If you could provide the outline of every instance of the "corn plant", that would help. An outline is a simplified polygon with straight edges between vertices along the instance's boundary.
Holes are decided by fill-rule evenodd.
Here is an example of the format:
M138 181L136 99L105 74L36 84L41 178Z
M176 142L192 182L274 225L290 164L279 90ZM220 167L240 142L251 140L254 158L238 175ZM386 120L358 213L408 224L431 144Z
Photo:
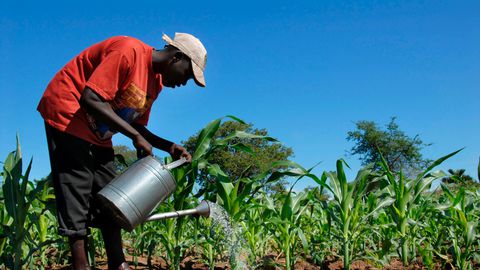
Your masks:
M396 255L395 250L397 245L395 240L397 236L395 226L390 216L383 211L375 218L375 222L369 224L369 228L372 234L372 240L369 244L371 245L370 249L366 250L366 258L372 260L376 263L382 265L386 265L390 262L392 257Z
M31 159L24 174L22 171L22 157L20 143L17 135L17 145L16 150L10 153L7 157L4 163L2 176L3 180L2 190L4 198L4 203L7 215L3 216L2 233L7 240L5 248L2 254L2 260L6 267L13 269L21 269L23 265L30 261L33 253L44 246L54 241L36 241L31 238L29 242L30 232L34 223L29 220L29 216L31 213L31 207L37 199L37 195L44 191L42 185L35 186L29 180L29 174L31 169L32 161Z
M429 269L430 270L434 269L434 250L430 243L426 242L424 245L421 240L419 247L418 245L418 247L420 255L421 256L423 265Z
M428 218L426 225L423 229L422 234L425 241L421 241L425 244L417 246L423 258L426 251L432 251L434 256L442 259L448 261L449 259L447 255L447 249L445 244L449 235L449 231L450 223L446 221L445 214L444 210L449 208L449 206L444 207L437 202L435 208L439 211ZM428 249L425 251L422 250Z
M417 221L412 220L414 208L419 201L424 191L429 188L432 182L443 177L445 174L442 172L432 172L430 171L447 159L460 151L459 150L440 158L435 161L422 172L418 174L415 179L407 179L402 172L392 172L389 168L386 161L382 157L381 165L385 173L385 177L389 184L386 188L386 190L394 200L394 203L389 207L391 216L396 226L398 234L399 232L401 249L399 255L404 265L408 265L410 256L409 255L409 246L410 224Z
M56 213L55 204L55 196L53 190L52 181L50 176L35 183L36 190L39 190L36 193L32 192L28 193L32 196L36 196L36 198L30 198L31 202L31 209L28 215L28 222L31 224L26 227L33 226L28 234L26 235L29 245L36 248L40 258L41 266L49 264L45 254L45 245L47 244L56 242L60 240L56 234L49 234L49 227L53 226L55 221L55 217L54 213ZM29 183L32 190L34 187L33 183Z
M320 265L328 255L331 255L331 250L329 246L333 241L333 237L331 231L331 219L327 211L328 198L326 194L323 193L324 188L322 187L315 187L307 191L306 195L309 201L306 211L302 218L302 222L301 226L309 245L310 250L306 256L310 255L312 259L316 264Z
M214 227L213 219L198 219L195 223L195 232L196 230L195 239L196 251L199 250L200 260L208 266L211 270L215 269L215 263L217 259L218 255L223 253L223 248L222 241L221 237L218 237L219 233L219 228Z
M448 187L442 184L441 186L451 203L448 214L445 217L451 221L451 225L448 229L449 235L452 240L453 259L456 266L461 270L468 270L473 269L472 262L474 255L479 252L478 248L474 244L476 239L479 237L476 232L476 228L478 225L478 214L474 214L476 209L473 200L472 201L473 196L467 197L466 195L468 191L465 191L462 187L458 192L455 197L450 191Z
M179 219L167 219L154 222L149 222L139 225L132 233L133 240L132 243L135 258L143 253L147 255L147 264L151 265L151 260L158 250L158 244L161 244L161 248L164 252L160 256L167 262L169 269L179 269L181 261L183 260L186 250L193 245L193 238L187 234L188 231L185 227L189 226L189 218ZM175 211L175 205L171 196L167 201L161 203L154 213ZM184 204L187 208L190 205L194 205L192 199L184 200ZM182 229L181 233L176 232L178 229Z
M241 221L240 223L244 231L248 249L249 249L249 255L248 257L249 265L255 268L257 265L257 258L261 258L266 255L268 247L271 237L267 232L265 226L266 214L266 210L263 204L265 201L265 195L259 198L259 200L255 200L250 203L250 205L245 213L245 220Z
M2 173L3 183L2 189L3 189L5 207L8 217L8 222L3 225L3 231L9 241L10 247L7 254L4 253L3 259L7 267L15 269L20 269L25 262L24 257L23 244L27 233L25 229L25 224L28 213L29 204L25 199L27 191L28 177L31 166L31 161L24 175L22 175L22 159L20 145L17 136L17 147L16 151L10 153L4 163L3 174Z
M371 171L368 167L359 171L354 181L350 183L347 182L346 176L344 171L343 164L347 164L342 160L338 160L336 164L337 171L324 173L322 176L323 182L328 176L329 182L327 189L332 193L334 198L332 202L333 207L329 208L328 211L333 222L339 226L339 230L338 237L341 241L343 257L344 269L350 269L351 260L354 253L354 243L364 230L364 226L368 218L376 212L392 203L394 199L387 198L378 203L376 201L374 206L367 212L364 208L364 198L366 191L367 184Z
M421 252L421 256L425 258L427 265L431 255L432 257L435 252L433 251L440 251L440 249L434 250L433 245L438 246L440 239L444 239L446 231L438 229L438 223L442 221L440 216L438 216L439 207L437 199L433 197L431 192L426 192L425 196L421 196L412 208L409 223L410 228L409 243L409 258L415 258L419 255L417 251ZM431 234L431 229L436 230L436 234ZM429 221L435 221L435 224L429 223ZM437 228L431 226L433 225Z
M5 230L6 229L8 224L11 223L11 219L6 209L4 204L5 200L3 193L3 189L0 189L0 240L0 259L3 256L6 244L8 239Z
M247 210L248 208L241 206L245 205L246 201L253 197L252 190L258 183L247 178L243 179L240 179L234 184L228 176L221 169L217 164L209 165L208 166L208 171L211 176L215 177L217 190L217 203L223 207L230 217L226 225L231 227L232 235L226 236L233 238L226 241L230 243L229 251L230 255L229 258L232 269L237 269L237 254L242 244L242 238L240 234L244 233L239 231L242 227L235 226L240 220L240 219Z
M285 265L287 270L293 269L296 259L295 249L297 248L300 240L305 251L308 250L308 243L300 226L301 217L307 206L305 193L295 194L290 190L287 194L279 194L277 200L281 202L280 209L278 209L270 196L267 200L266 207L271 213L266 223L278 247L285 257Z
M162 243L162 246L165 250L166 256L163 257L168 264L169 262L172 269L175 258L174 249L175 241L169 241L166 239L173 239L172 232L165 229L170 228L175 228L174 224L175 220L171 219L170 220L151 222L147 222L139 225L132 233L133 237L132 246L134 253L134 264L138 265L138 256L145 254L147 257L147 266L152 269L152 260L156 253L156 248L158 243ZM165 224L167 223L174 223L172 224Z

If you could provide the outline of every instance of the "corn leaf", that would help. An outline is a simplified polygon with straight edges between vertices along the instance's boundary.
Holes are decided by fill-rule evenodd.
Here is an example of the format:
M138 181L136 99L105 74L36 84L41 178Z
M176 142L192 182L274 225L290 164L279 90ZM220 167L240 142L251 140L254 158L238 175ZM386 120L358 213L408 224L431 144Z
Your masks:
M436 160L422 172L421 173L417 175L417 179L423 178L425 175L426 174L434 168L442 163L447 159L451 157L464 149L465 148L462 148L460 149L442 157Z
M291 192L288 192L285 196L284 201L282 206L281 215L281 219L284 220L290 220L292 215L292 201Z
M242 124L246 124L246 122L239 118L232 115L226 115L225 117L229 118Z
M216 119L211 122L203 129L202 130L199 135L196 144L196 149L194 154L192 158L194 159L198 159L205 154L210 145L212 139L214 135L217 131L220 125L221 121L220 119Z

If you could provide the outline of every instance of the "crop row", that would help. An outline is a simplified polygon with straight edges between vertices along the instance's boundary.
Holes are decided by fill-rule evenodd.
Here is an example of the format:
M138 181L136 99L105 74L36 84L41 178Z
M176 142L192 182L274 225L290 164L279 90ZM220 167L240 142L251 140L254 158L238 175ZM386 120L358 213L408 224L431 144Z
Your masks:
M230 148L238 151L253 152L245 145L235 142L237 138L270 140L274 138L237 131L217 140L213 137L221 124L221 118L208 124L200 133L191 164L172 170L178 184L174 194L158 207L157 213L194 207L201 199L207 199L221 206L230 218L226 221L233 232L214 225L217 220L184 218L145 223L124 236L128 251L135 259L142 255L147 256L149 265L153 258L163 258L171 269L178 269L187 255L197 257L212 269L219 262L228 261L232 268L241 268L246 264L251 268L262 268L271 254L281 258L280 268L293 269L298 260L308 260L320 266L328 257L342 260L345 269L349 269L353 260L361 259L376 265L385 265L396 257L406 265L419 259L425 267L431 269L451 267L464 270L478 268L480 239L479 235L480 193L479 189L441 184L433 191L431 187L433 182L445 176L443 172L434 170L438 165L458 152L454 152L435 161L426 169L412 177L393 171L382 161L382 170L373 170L373 166L361 169L353 180L347 181L344 170L347 165L342 159L337 161L335 170L317 175L296 163L288 161L273 162L267 170L251 178L231 179L220 166L209 161L217 148ZM51 264L67 264L67 245L56 233L54 194L49 178L33 181L28 178L32 162L24 170L19 142L16 149L5 159L2 177L2 190L0 194L0 265L13 269L28 267L36 269ZM318 186L297 193L291 188L285 192L272 194L265 191L264 186L288 176L296 182L308 178L313 179ZM202 171L215 180L198 194L195 183ZM97 256L105 256L103 249L90 250L91 261ZM100 243L99 231L92 230L89 240Z

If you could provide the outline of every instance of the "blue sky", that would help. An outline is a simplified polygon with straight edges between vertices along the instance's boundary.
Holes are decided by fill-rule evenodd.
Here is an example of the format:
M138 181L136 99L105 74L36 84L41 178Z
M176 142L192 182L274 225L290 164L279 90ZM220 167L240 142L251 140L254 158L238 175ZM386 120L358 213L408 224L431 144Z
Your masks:
M173 37L175 32L193 33L202 40L209 52L206 72L207 88L201 90L191 83L180 89L164 89L154 105L149 126L156 134L177 142L185 139L216 118L232 114L268 131L295 152L294 160L307 168L321 161L315 172L334 169L336 159L344 157L351 166L350 177L361 167L358 159L347 154L353 143L346 141L347 132L354 129L357 120L371 120L385 126L393 115L401 128L410 136L418 135L432 145L423 151L425 157L434 159L465 146L461 153L447 161L442 168L466 168L470 175L475 176L480 152L480 1L295 1L154 1L112 1L60 1L5 1L0 4L0 111L2 126L0 133L0 159L15 148L15 134L19 132L25 158L34 157L32 173L34 177L43 177L50 171L42 118L36 111L36 106L48 82L63 65L86 47L114 35L130 35L158 48L163 47L162 32ZM131 145L127 138L117 134L113 143ZM298 184L300 188L315 183L305 181Z

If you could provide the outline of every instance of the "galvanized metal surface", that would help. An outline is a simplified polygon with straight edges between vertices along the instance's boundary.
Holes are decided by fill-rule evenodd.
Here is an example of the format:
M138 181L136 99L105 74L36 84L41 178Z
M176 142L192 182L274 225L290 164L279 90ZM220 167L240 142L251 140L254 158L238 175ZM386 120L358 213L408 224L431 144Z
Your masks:
M175 218L188 215L199 215L205 217L209 217L210 213L210 207L208 202L206 201L202 201L196 208L192 209L174 211L165 213L161 213L153 215L147 218L146 221L152 221L169 218Z
M115 221L121 227L129 231L133 230L137 225L145 221L158 204L164 200L175 190L176 186L175 178L168 170L181 165L185 162L184 158L167 167L161 164L159 160L152 156L148 156L132 164L126 171L114 179L97 194L98 199L106 211Z

